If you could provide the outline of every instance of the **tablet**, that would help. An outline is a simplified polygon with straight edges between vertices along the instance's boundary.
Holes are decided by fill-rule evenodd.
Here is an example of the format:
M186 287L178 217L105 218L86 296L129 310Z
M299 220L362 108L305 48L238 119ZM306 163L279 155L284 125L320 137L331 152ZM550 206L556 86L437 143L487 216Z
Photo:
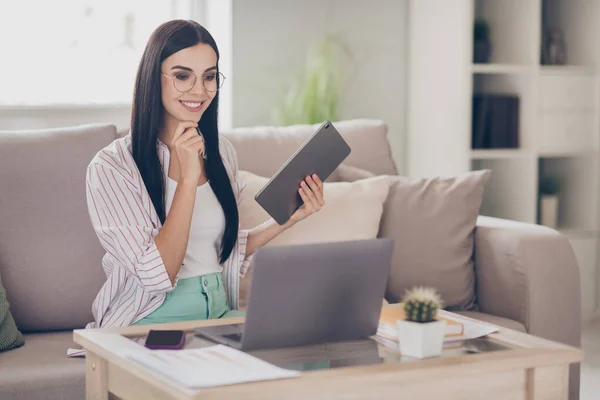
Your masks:
M351 150L349 146L330 121L325 121L314 134L309 137L275 174L260 191L256 194L255 199L261 206L278 224L282 225L288 221L295 211L304 204L298 192L301 182L309 175L316 174L322 181L326 180L329 176L345 159L350 154Z

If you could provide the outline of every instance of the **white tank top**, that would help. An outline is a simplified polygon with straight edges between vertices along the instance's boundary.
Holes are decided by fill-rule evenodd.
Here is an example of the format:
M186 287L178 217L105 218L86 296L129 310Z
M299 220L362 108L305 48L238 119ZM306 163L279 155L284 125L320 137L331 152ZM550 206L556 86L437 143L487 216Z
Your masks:
M208 182L197 187L194 207L187 250L180 270L178 274L180 279L204 275L218 272L222 272L222 267L219 263L220 246L225 227L225 218L221 205ZM177 185L176 181L168 178L166 190L166 201L165 208L167 217L171 207Z

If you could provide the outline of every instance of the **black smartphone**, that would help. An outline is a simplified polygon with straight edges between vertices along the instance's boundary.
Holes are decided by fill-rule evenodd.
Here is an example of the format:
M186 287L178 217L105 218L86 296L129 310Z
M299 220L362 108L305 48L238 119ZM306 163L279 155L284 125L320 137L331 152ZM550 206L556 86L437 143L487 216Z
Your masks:
M184 347L186 335L185 331L181 330L150 330L146 338L145 347L152 349L164 349L171 350L180 349Z

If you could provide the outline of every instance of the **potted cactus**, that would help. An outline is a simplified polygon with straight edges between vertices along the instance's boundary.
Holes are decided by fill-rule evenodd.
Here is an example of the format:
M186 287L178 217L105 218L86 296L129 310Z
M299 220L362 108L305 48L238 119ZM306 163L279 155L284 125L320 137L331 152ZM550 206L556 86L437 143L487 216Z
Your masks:
M442 306L442 299L435 289L424 287L417 287L407 291L402 301L404 305L405 319L401 319L397 321L397 331L400 349L401 354L407 356L420 359L439 356L442 350L447 322L443 319L437 319L437 312Z

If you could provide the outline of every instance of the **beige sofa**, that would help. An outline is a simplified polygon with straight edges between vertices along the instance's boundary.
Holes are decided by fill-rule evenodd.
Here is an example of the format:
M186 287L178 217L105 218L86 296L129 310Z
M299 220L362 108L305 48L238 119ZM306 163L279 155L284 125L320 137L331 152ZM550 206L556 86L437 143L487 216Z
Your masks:
M43 131L0 132L0 272L17 325L25 334L26 346L0 354L0 399L80 399L84 397L84 360L67 358L66 349L72 346L72 329L84 327L92 319L91 304L104 279L100 262L103 252L90 225L85 200L85 169L96 152L119 136L113 126L87 126ZM580 288L578 267L567 239L556 232L543 227L479 216L475 230L474 271L478 311L467 311L468 315L497 324L576 346L580 346ZM309 126L287 128L259 127L223 132L234 144L238 152L240 168L265 176L274 172L312 130ZM335 124L353 149L346 163L378 174L396 174L397 170L391 157L386 125L382 121L356 120ZM571 400L579 397L579 366L573 366L571 372Z

